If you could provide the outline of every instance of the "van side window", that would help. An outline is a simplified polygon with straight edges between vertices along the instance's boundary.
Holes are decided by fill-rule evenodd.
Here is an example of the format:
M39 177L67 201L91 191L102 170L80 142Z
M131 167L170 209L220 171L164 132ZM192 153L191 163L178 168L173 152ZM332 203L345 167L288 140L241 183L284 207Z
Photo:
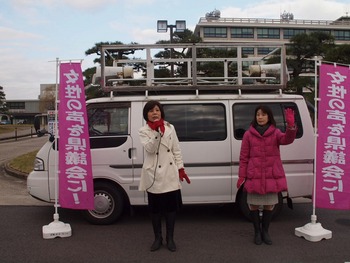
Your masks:
M165 115L165 119L175 126L178 137L180 141L216 141L225 140L227 136L225 106L222 104L215 104L163 104Z
M129 111L130 105L124 104L112 104L107 106L105 104L90 104L87 110L88 114L89 134L91 136L100 136L123 135L128 135L128 129Z
M233 105L233 114L234 136L236 139L241 140L245 132L249 127L254 117L254 113L255 109L258 105L267 105L272 111L276 122L276 126L284 133L286 129L286 123L284 114L284 110L287 108L293 109L295 113L295 119L298 129L297 133L296 138L302 137L303 133L303 129L300 114L297 107L295 103L288 102L284 103L238 103Z

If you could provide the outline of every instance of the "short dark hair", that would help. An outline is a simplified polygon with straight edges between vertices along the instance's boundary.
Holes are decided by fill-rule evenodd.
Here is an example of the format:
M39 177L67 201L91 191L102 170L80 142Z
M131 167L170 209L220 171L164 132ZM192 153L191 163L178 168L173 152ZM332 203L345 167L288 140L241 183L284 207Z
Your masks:
M251 123L253 127L259 126L256 120L256 115L258 110L260 110L268 115L268 124L272 124L272 125L276 126L276 123L274 119L273 114L271 110L268 106L262 105L258 105L260 106L257 106L254 112L254 117Z
M160 102L153 100L149 100L151 101L148 101L145 105L143 109L143 116L146 121L148 121L148 112L156 106L158 106L161 112L161 118L164 119L165 117L164 111L162 105L161 106Z

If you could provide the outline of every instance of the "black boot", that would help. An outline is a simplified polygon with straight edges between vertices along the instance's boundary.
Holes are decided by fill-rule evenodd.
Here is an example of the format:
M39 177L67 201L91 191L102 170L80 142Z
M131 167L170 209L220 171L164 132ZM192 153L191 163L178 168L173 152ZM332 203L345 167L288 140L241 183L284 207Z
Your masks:
M170 251L174 252L176 251L176 247L175 243L173 239L174 234L174 230L175 222L176 212L169 212L171 213L166 213L165 217L166 219L166 235L167 247Z
M155 237L155 239L150 249L150 251L155 251L159 249L161 247L162 243L162 235L161 218L161 214L159 213L152 213L152 224Z
M260 219L259 210L253 210L255 211L250 211L251 218L254 226L254 243L257 245L261 245L262 243L261 229L260 224Z
M269 227L272 217L272 211L268 210L264 210L263 212L262 223L262 238L265 243L269 245L272 245L272 241L269 235L268 231Z

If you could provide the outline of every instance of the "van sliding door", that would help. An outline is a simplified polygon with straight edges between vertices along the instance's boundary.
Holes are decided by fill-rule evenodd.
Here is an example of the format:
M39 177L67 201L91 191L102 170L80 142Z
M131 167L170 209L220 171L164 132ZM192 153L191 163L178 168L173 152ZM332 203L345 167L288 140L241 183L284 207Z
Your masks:
M219 102L211 101L209 102L195 102L183 103L175 102L170 104L170 102L164 102L165 119L175 126L180 143L184 163L186 171L191 180L191 184L182 183L183 188L182 193L184 203L199 203L210 202L214 203L227 201L231 201L231 184L231 146L228 128L228 106L226 102Z

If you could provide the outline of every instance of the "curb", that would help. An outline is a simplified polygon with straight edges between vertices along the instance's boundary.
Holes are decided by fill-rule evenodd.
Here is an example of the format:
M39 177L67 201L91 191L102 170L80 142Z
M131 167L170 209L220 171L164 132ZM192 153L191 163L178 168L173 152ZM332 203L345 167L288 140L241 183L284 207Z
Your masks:
M28 176L28 174L17 170L12 168L9 166L9 162L8 162L4 164L4 169L6 173L10 175L21 179L25 179L26 180Z

